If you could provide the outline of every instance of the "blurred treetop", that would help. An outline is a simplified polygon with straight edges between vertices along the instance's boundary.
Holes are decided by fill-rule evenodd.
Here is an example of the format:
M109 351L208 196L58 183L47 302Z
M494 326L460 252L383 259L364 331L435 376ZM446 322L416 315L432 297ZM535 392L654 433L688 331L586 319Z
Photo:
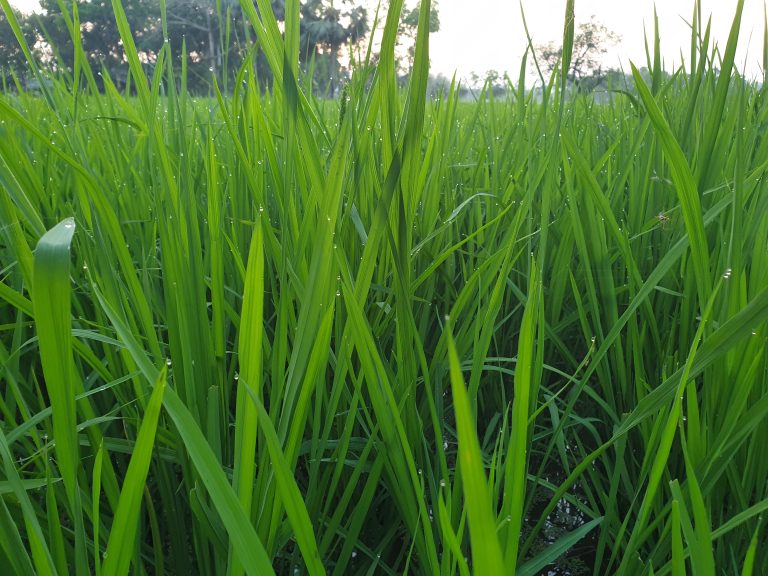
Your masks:
M256 43L256 39L237 0L167 0L167 34L174 59L187 58L188 88L199 93L209 93L214 77L223 89L228 89L245 58L252 58L255 73L265 87L271 82L272 74ZM107 73L119 87L127 80L127 67L111 3L105 0L41 0L42 14L15 14L38 62L53 70L73 71L74 48L67 22L72 20L73 1L77 3L82 47L93 68ZM353 0L301 0L300 5L300 61L304 70L312 74L313 88L317 93L332 96L338 93L340 84L348 75L355 58L355 52L367 42L371 31L371 15L365 6ZM123 4L140 57L149 71L154 67L157 52L164 41L159 2L155 0L124 0ZM4 14L0 10L0 77L9 78L11 74L23 81L27 75L27 64ZM403 9L401 33L406 44L412 44L418 17L418 6ZM271 9L281 26L285 19L285 0L271 0ZM440 27L437 11L434 7L431 26L433 31ZM408 71L410 59L402 58L400 71Z

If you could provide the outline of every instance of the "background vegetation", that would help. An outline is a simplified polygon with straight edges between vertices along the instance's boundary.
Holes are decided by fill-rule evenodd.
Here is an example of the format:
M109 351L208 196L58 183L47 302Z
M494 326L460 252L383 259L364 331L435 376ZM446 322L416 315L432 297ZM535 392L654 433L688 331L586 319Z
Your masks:
M239 3L232 0L168 0L163 7L155 0L132 0L123 4L139 59L148 74L152 73L166 37L175 63L185 58L188 72L186 87L191 93L213 95L212 78L216 78L221 90L230 93L232 80L245 59L252 59L254 71L263 87L273 81L272 71ZM41 0L39 12L29 14L13 13L40 68L54 73L63 71L72 73L77 52L71 30L75 8L79 22L82 55L96 71L108 73L119 89L124 87L129 69L111 3L86 0ZM348 0L306 0L300 3L299 36L299 58L305 75L312 78L314 91L320 95L335 97L340 89L340 82L348 80L351 69L370 40L372 17L365 5ZM10 83L14 74L24 85L31 80L36 86L24 55L4 13L0 13L0 74ZM407 76L412 61L420 7L404 7L400 18L397 52L398 73ZM285 25L286 0L270 0L271 15L281 26ZM434 2L430 14L430 31L438 31L439 25L438 6Z
M57 53L58 73L45 77L7 0L0 3L40 90L29 94L20 83L0 98L0 566L10 574L540 574L767 574L766 531L760 520L768 505L768 362L768 192L768 92L739 76L733 65L743 0L739 0L727 46L713 47L697 2L693 10L689 65L664 75L657 36L649 39L648 82L633 68L635 91L614 92L604 104L567 88L573 58L574 2L566 4L562 59L537 96L525 86L526 60L508 99L496 100L489 85L474 103L459 103L456 85L437 100L427 100L430 1L421 2L412 71L406 91L398 89L395 52L403 2L390 3L378 57L367 52L337 100L315 99L311 78L300 70L303 41L298 0L286 1L282 32L270 1L240 4L259 54L228 65L232 95L223 93L224 73L210 74L215 98L192 97L193 72L170 37L171 4L161 3L162 44L149 71L139 49L142 35L119 0L111 4L129 72L118 88L107 67L97 68L83 39L79 4L66 14L73 55ZM259 58L269 66L273 81L262 85Z

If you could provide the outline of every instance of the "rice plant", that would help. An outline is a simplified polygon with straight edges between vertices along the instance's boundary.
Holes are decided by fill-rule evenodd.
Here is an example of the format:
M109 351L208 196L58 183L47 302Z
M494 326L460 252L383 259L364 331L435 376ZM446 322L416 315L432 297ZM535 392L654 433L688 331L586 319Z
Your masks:
M298 0L289 0L282 32L267 0L241 4L276 81L268 91L246 58L231 89L201 99L186 91L186 70L164 45L150 77L144 71L120 0L112 1L131 73L124 90L92 68L75 39L75 69L46 77L15 27L42 92L8 91L0 96L0 569L3 574L519 574L768 574L768 535L760 519L768 508L768 188L768 91L740 75L733 63L744 1L738 0L728 44L714 47L695 2L689 63L664 75L657 31L648 50L649 85L633 66L634 87L613 91L604 103L567 88L575 6L566 1L562 69L536 91L525 86L529 53L508 99L496 99L488 86L471 103L460 101L458 85L436 100L427 100L429 0L423 0L413 68L407 90L398 89L394 59L401 0L390 1L377 62L363 55L341 99L321 100L309 91L298 66ZM11 24L15 20L7 0L0 1Z

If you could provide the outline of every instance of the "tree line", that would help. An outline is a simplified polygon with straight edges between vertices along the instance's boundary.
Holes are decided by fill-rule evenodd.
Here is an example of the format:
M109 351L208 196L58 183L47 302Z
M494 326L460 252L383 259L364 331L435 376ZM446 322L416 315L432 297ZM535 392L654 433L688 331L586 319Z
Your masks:
M155 64L158 52L167 37L175 61L186 60L188 89L200 93L209 93L214 79L225 91L246 59L252 59L254 72L265 87L271 83L272 75L238 0L166 0L166 19L162 21L159 2L155 0L124 0L123 5L141 59L149 73ZM14 13L23 34L39 64L53 71L73 71L75 50L70 29L73 11L77 8L82 49L94 70L106 72L118 87L127 80L128 69L110 0L41 0L41 11L33 14ZM332 96L337 94L341 83L348 75L359 50L369 38L371 31L371 15L366 7L352 0L302 0L300 4L300 64L310 75L313 88L318 94ZM4 12L0 9L0 74L7 83L15 78L23 84L29 79L28 64ZM409 66L418 18L418 6L402 11L399 51L401 72L405 74ZM279 24L285 21L285 0L271 0L271 8ZM439 30L439 15L434 3L430 31Z
M194 93L210 94L214 78L221 89L228 92L244 59L250 59L259 82L267 88L272 80L272 73L244 14L239 0L166 0L166 18L163 24L158 0L123 0L123 5L139 55L149 73L155 65L158 51L167 37L175 63L186 59L187 88ZM41 12L31 14L14 13L25 38L39 64L52 71L72 71L74 67L74 45L69 27L76 7L80 25L81 46L93 70L106 73L118 88L124 87L128 77L128 69L110 0L40 0ZM371 34L371 13L359 0L300 0L300 63L317 95L336 96ZM578 27L574 39L574 54L567 77L570 84L583 92L628 85L623 71L602 68L602 58L621 38L593 17ZM12 30L6 14L0 9L0 79L10 84L14 76L24 87L31 77L26 59ZM415 37L419 19L419 7L418 3L401 14L397 54L400 76L405 81L414 55ZM548 75L559 69L563 47L555 43L535 45L537 73ZM510 78L490 69L483 77L472 73L469 86L486 85L501 95L507 91ZM436 94L446 90L451 80L439 75L430 78L430 90ZM285 21L285 0L270 0L271 8L279 24ZM440 27L438 6L433 2L430 17L430 32L437 32Z

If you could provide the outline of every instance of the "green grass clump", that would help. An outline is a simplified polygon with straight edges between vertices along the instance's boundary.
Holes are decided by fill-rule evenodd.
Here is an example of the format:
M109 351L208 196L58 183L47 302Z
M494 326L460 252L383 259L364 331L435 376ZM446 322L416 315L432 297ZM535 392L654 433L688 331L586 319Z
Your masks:
M712 48L697 5L692 23L691 66L662 75L656 32L648 86L634 67L635 87L598 104L592 96L567 91L563 72L537 92L524 89L526 61L510 98L496 101L488 89L473 103L459 102L457 88L438 100L427 101L429 0L422 5L414 67L406 94L396 87L394 51L401 1L391 1L376 68L360 63L340 101L320 101L304 90L298 64L298 1L288 2L284 36L266 0L242 4L275 76L273 93L262 93L249 62L239 71L234 93L194 99L164 46L151 78L145 77L119 0L113 3L132 73L126 91L119 92L105 76L101 95L83 53L76 54L76 72L55 74L40 94L0 94L0 567L3 574L541 574L768 574L767 535L760 518L768 508L768 188L768 89L741 78L733 65L743 2L739 2L727 46ZM574 5L567 2L564 61L568 63Z

